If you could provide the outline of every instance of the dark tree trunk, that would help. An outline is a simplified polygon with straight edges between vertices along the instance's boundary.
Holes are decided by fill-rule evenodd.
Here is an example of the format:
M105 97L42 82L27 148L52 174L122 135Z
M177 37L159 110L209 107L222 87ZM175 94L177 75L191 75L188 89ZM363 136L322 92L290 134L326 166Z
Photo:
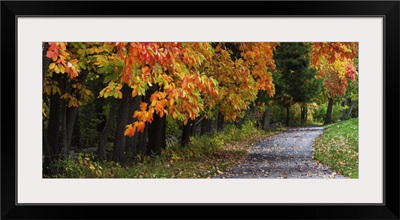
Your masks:
M195 136L197 132L197 129L199 124L199 120L202 120L198 118L194 118L196 119L192 120L192 125L190 127L190 136Z
M69 151L70 149L72 136L74 128L74 125L76 120L76 116L78 111L78 107L70 107L66 109L66 134L67 138L66 147L65 151L66 155L69 155ZM83 70L79 76L78 79L78 83L83 84L87 77L88 73L88 71L87 70ZM74 90L73 93L77 94L77 90Z
M263 114L262 121L262 128L263 130L267 130L270 129L271 116L272 110L272 105L268 105L267 108Z
M60 136L59 126L60 128L60 109L61 103L60 96L57 92L56 94L51 94L50 97L49 118L47 130L48 139L48 143L51 147L51 151L55 157L57 155L60 153L59 134Z
M66 151L67 147L67 141L68 143L67 134L67 120L66 115L67 109L66 105L66 100L62 100L62 104L61 109L62 107L60 118L61 116L61 142L62 156L68 156L68 153L70 153Z
M165 116L161 118L158 114L155 113L153 117L155 119L149 124L148 137L149 141L148 148L148 154L155 154L159 155L161 153L161 149L165 149L166 145L165 132L166 118Z
M351 115L352 111L354 107L358 102L358 100L355 100L351 102L351 106L347 116L348 119Z
M46 76L48 71L48 67L50 63L51 59L46 57L47 51L49 47L49 44L43 42L42 45L42 69L43 67L42 76L42 85L44 85L44 80Z
M290 105L287 105L286 108L286 117L287 115L286 120L286 126L289 126L290 116Z
M71 107L66 109L66 131L67 139L66 148L66 152L65 150L66 155L69 155L70 148L71 144L72 136L74 128L74 125L76 117L78 111L78 107Z
M181 142L181 147L185 147L189 144L190 138L193 134L192 133L192 129L195 125L196 120L189 119L186 125L183 125L182 131Z
M305 106L305 123L307 123L308 112L308 108L306 104Z
M333 104L333 99L331 98L329 98L328 103L327 111L325 119L324 124L328 124L331 123L331 119Z
M43 164L43 168L44 174L49 174L48 166L49 166L52 161L52 155L51 148L48 142L48 138L45 126L45 120L43 117L42 122L42 131L43 147L44 159ZM48 43L42 43L42 85L44 85L44 81L48 71L48 67L50 63L50 59L46 57L46 54L49 47ZM43 95L43 100L45 100L47 96ZM44 87L43 90L44 92Z
M147 150L148 135L149 127L149 123L146 123L144 130L142 133L138 133L138 153L141 155L145 155Z
M128 119L128 124L131 124L138 120L137 119L133 117L134 112L140 108L141 97L139 96L137 96L133 98L130 98L129 106ZM130 152L132 155L137 153L138 151L137 146L139 141L138 137L139 135L137 131L132 137L126 136L125 150L126 152Z
M301 123L304 124L307 122L307 106L306 104L302 104L301 107Z
M211 132L211 130L212 120L205 118L204 117L201 123L201 135L204 135L210 132Z
M224 129L224 122L225 124L224 119L224 115L222 113L218 112L218 116L217 127L217 131L223 131Z
M241 129L244 121L244 118L242 117L238 117L238 119L233 123L235 124L237 128Z
M343 109L342 116L342 120L346 120L347 114L347 109ZM348 103L348 98L345 98L341 105L343 106L341 107L346 107Z
M50 164L52 161L52 156L51 149L48 143L46 131L45 126L43 121L42 125L42 129L43 145L44 158L43 165L43 174L49 174L49 170L48 168Z
M149 127L149 123L146 123L145 126L144 130L142 133L138 133L138 150L140 155L144 155L147 153L148 149L147 150L148 139ZM155 91L155 87L151 87L146 91L146 95L145 96L141 96L142 98L142 102L149 103L151 94Z
M100 134L99 139L99 143L97 152L98 158L101 162L102 161L106 159L106 153L105 153L108 136L109 132L110 134L111 129L114 124L118 108L118 102L114 98L110 98L111 100L111 108L105 125L102 132Z
M71 142L70 146L74 146L78 148L82 148L81 143L80 126L80 115L79 110L78 108L77 112L74 125L73 127L73 131L72 135Z
M129 89L125 87L125 88L122 89L123 94L123 98L120 101L120 106L119 108L117 117L115 135L113 153L113 160L117 162L121 163L124 161L125 151L125 141L126 139L124 134L126 127L128 123L129 101Z

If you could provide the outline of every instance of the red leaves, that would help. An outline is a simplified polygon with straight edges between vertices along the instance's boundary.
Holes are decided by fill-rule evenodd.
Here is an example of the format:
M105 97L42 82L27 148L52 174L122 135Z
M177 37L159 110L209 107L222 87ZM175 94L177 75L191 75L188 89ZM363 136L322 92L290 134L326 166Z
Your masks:
M358 74L354 65L354 64L349 62L346 67L346 75L349 79L354 80L356 76L357 74L358 76Z
M59 51L58 50L58 44L53 42L50 42L48 43L50 46L46 54L46 58L47 57L53 60L54 61L56 61L58 58Z

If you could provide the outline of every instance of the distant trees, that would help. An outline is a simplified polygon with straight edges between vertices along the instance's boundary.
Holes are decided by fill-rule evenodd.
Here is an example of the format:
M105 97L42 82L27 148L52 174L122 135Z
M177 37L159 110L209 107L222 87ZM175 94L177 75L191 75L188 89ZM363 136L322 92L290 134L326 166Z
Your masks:
M294 103L301 103L301 122L306 123L307 107L307 103L311 102L312 99L321 92L322 81L316 77L317 75L317 71L311 67L311 60L310 53L312 44L306 43L281 43L277 49L274 58L275 59L278 73L277 86L279 91L278 102L282 105L286 107L287 113L286 125L289 126L289 113L290 106Z

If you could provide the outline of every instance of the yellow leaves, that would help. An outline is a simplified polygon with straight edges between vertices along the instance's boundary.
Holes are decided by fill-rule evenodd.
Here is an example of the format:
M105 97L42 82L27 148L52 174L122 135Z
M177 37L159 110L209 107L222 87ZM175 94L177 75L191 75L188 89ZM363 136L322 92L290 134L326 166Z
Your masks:
M52 70L54 69L56 64L55 63L51 63L49 66L49 69Z

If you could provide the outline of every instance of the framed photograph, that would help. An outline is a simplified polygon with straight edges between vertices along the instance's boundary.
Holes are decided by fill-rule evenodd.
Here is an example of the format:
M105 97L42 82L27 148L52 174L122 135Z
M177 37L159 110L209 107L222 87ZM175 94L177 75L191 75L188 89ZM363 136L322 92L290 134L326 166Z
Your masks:
M399 219L399 102L399 17L400 1L298 1L212 2L179 1L175 2L109 1L1 1L1 102L2 106L1 163L1 219L120 219L124 218L163 219L208 219L256 219ZM186 147L188 158L198 154L189 135L185 136L185 128L206 121L206 99L213 99L209 112L217 105L228 106L223 112L214 112L219 121L233 117L232 126L242 127L239 108L246 109L257 99L253 87L273 95L286 86L294 89L296 80L283 78L284 70L254 73L261 66L278 68L294 56L287 51L301 51L305 48L316 52L304 61L313 66L314 76L304 82L317 78L318 73L324 74L326 94L338 93L348 85L345 77L353 79L357 74L356 98L350 98L332 107L333 98L322 98L325 108L338 109L334 120L320 115L321 123L342 121L356 114L354 122L357 128L351 132L357 135L355 155L347 147L350 143L343 144L343 162L319 170L324 174L307 172L297 163L296 172L305 172L297 176L274 175L262 169L263 176L242 174L244 178L229 178L235 175L225 175L226 165L213 165L205 174L176 166L183 156L171 152L165 163L155 160L151 163L162 163L162 168L175 166L171 174L122 169L120 164L132 149L136 156L129 154L131 162L140 163L160 152L165 146L155 138L166 134L155 127L165 114L172 120L179 119L175 130L182 130L181 140L176 140L177 146ZM308 122L307 112L313 105L305 99L306 90L283 91L278 102L286 108L270 110L284 119L287 114L287 124ZM73 145L74 123L68 124L68 118L79 113L54 107L53 93L62 96L58 100L71 109L82 106L84 96L103 97L101 104L92 102L87 111L80 111L81 123L79 140L88 145L96 141L96 152ZM135 121L127 117L122 127L100 118L110 118L117 105L109 98L122 99L124 93L141 98L142 103L133 109ZM248 89L249 99L242 102L228 102L230 94ZM46 165L48 156L62 150L76 162L61 159ZM290 105L306 102L311 105L296 104L301 122L289 119ZM334 75L341 86L328 90L330 83L328 74L333 68L337 68ZM148 126L147 148L140 148L140 136L134 136L136 132L143 132ZM295 130L297 135L284 137L303 141L310 134ZM134 148L125 144L129 135L139 139ZM223 82L223 74L231 70L236 80ZM122 101L118 101L119 121L122 110L131 111ZM110 130L122 135L108 143ZM311 140L307 156L316 155ZM335 60L326 54L346 54ZM213 98L224 91L229 91L224 98ZM85 79L91 79L92 84L79 81L85 73ZM249 139L244 132L231 135ZM336 154L319 160L328 163ZM144 42L150 42L152 46L143 51ZM69 78L58 79L59 73L68 74ZM158 55L156 64L147 57ZM200 161L191 166L209 166ZM241 59L233 59L235 48ZM110 164L98 162L112 157ZM273 142L268 148L268 153L275 150ZM55 148L53 143L64 143L63 147ZM122 155L118 154L116 146L122 146ZM105 83L98 89L97 78ZM320 67L331 61L330 69ZM239 87L238 78L248 87ZM353 164L356 169L347 169L347 164ZM171 73L178 65L181 72ZM203 141L204 145L215 146L209 141ZM210 46L215 56L208 56ZM113 151L109 156L106 149L112 147ZM321 148L330 148L321 141ZM245 73L252 73L251 78L246 78ZM266 112L267 105L259 105ZM69 155L75 150L82 153ZM288 151L288 147L275 152ZM134 58L139 52L144 56ZM148 117L150 111L156 118ZM212 70L213 76L205 73ZM312 121L317 121L315 112ZM98 130L105 134L99 137ZM289 76L294 71L287 70ZM95 108L101 109L93 114Z

